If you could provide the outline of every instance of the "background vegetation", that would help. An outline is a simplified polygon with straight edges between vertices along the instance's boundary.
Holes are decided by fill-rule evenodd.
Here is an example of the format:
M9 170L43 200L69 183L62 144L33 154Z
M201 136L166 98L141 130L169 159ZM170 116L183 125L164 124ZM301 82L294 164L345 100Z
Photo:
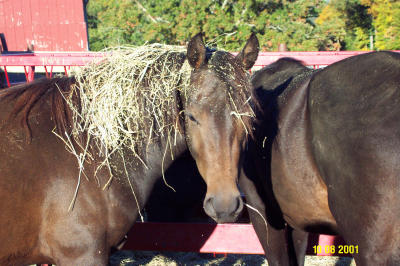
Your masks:
M91 0L87 6L90 50L99 50L109 46L128 44L140 45L154 42L183 45L195 34L201 31L205 32L207 41L212 45L232 51L239 50L252 31L258 34L263 51L276 51L279 43L285 43L290 51L333 50L367 50L371 48L371 38L373 38L373 49L400 49L400 1L395 0L246 0Z

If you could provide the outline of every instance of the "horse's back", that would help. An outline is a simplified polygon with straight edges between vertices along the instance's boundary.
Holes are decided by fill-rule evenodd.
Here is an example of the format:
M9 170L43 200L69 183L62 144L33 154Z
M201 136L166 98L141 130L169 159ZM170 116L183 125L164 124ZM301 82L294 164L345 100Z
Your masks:
M310 91L309 102L314 129L323 130L315 125L316 121L322 116L321 120L329 117L330 127L343 128L343 121L349 127L353 129L358 129L375 125L380 125L393 120L400 111L399 99L400 91L400 54L391 52L376 52L349 58L332 65L317 73L314 77L310 84Z
M385 52L377 52L354 57L337 63L316 74L310 82L308 102L312 132L312 140L314 152L328 183L337 179L338 172L330 175L327 167L336 167L330 162L334 162L342 166L336 170L341 172L342 177L352 172L350 163L355 163L356 159L363 159L364 165L359 160L356 168L367 168L375 163L386 165L391 163L396 166L400 155L397 151L400 146L400 125L398 121L400 114L400 54Z
M400 55L392 52L376 52L353 57L330 66L316 74L309 84L308 106L310 115L312 150L320 172L328 188L329 202L331 210L341 228L346 228L342 233L350 241L358 239L361 248L372 251L373 255L379 254L383 257L400 256L400 156L400 124L398 120L400 116ZM387 261L388 264L399 261L392 257L392 261Z

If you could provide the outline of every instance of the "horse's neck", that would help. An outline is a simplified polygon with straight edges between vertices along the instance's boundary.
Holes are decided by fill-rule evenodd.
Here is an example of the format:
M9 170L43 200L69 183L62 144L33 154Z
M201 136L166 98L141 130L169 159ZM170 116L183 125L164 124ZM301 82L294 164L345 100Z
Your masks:
M292 136L296 133L296 137L300 130L304 135L309 125L307 111L308 113L308 106L309 84L311 80L312 76L310 73L306 73L306 74L302 76L293 84L291 89L288 93L285 100L283 105L279 109L278 125L279 129L279 134L282 136ZM293 129L295 129L295 133L292 133Z
M273 141L278 133L278 124L282 117L282 111L286 109L288 105L293 104L293 98L299 95L298 90L304 89L301 85L309 80L314 71L305 68L304 70L285 76L280 83L274 90L264 90L264 98L262 99L262 104L263 112L261 113L259 118L260 122L260 126L256 130L257 141L261 143L265 141L265 138ZM263 84L265 88L271 87L270 84ZM302 97L306 97L305 93L301 93Z
M299 90L302 84L303 83L308 80L308 79L314 72L315 71L309 69L305 69L304 71L297 74L291 77L288 80L287 84L283 89L281 93L279 93L277 101L278 101L278 105L280 109L282 108L290 102L290 98L295 94L295 91Z
M121 166L118 168L124 168L129 176L129 180L125 178L122 180L126 188L131 191L134 190L136 195L135 195L139 203L141 208L143 208L150 194L155 183L169 167L174 160L187 150L186 140L184 136L178 133L172 143L166 140L163 140L158 143L149 144L145 153L140 160L136 157L130 157L130 159L124 158L125 162L125 166Z
M112 244L117 243L129 229L137 219L149 196L156 180L162 176L162 169L166 170L170 165L174 158L178 157L187 150L186 142L184 136L178 134L176 141L170 145L169 142L163 141L157 143L149 144L146 153L142 157L143 163L128 150L113 153L109 159L111 169L113 177L111 180L107 167L102 167L97 176L101 185L108 184L107 189L102 193L104 202L103 207L107 209L107 216L109 236ZM100 189L97 185L95 189ZM172 152L174 157L170 156Z

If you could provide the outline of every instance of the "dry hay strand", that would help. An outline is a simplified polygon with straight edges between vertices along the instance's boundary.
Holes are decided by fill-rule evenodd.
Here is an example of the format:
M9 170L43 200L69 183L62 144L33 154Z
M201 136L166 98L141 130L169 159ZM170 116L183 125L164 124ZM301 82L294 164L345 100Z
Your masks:
M74 89L78 92L80 99L80 110L74 109L74 128L72 134L77 140L83 133L96 141L99 149L107 159L115 151L129 148L140 159L143 149L143 142L148 144L171 133L172 129L175 130L172 112L176 109L174 95L175 89L184 89L188 87L190 74L190 67L184 63L185 58L184 47L154 44L140 47L119 47L110 51L110 56L101 61L90 64L81 71L75 74L77 83Z
M80 172L75 194L68 210L72 210L76 197L82 173L84 173L84 162L99 157L103 160L97 168L94 175L100 185L97 175L98 171L105 166L108 170L110 177L102 189L106 189L111 182L113 176L110 163L111 156L116 155L122 156L123 151L127 149L145 165L143 156L148 145L163 138L170 140L172 135L176 135L176 115L175 90L185 91L188 87L191 68L185 60L185 47L156 44L137 47L121 47L105 50L108 55L103 59L93 62L73 74L76 82L68 96L63 94L72 112L72 125L70 133L65 132L65 136L58 135L64 142L67 148L78 160ZM91 153L96 152L96 157ZM75 99L79 99L78 104ZM76 144L79 148L75 149Z

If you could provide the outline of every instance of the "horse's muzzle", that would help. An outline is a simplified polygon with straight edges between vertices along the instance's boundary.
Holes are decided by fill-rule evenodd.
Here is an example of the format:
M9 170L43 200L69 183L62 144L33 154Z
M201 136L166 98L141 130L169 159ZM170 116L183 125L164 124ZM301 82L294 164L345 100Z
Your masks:
M243 203L242 199L240 195L236 196L227 197L217 196L206 196L204 202L203 207L207 215L214 219L218 223L222 223L235 222L237 218L241 212L243 208Z

